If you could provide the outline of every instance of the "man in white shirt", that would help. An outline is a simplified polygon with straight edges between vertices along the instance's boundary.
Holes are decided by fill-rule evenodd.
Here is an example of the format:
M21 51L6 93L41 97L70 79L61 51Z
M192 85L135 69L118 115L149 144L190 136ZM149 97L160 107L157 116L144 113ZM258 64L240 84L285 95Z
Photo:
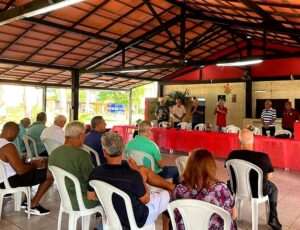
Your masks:
M179 123L182 122L183 119L186 113L185 107L182 104L181 99L177 98L179 99L176 99L176 104L172 109L172 114L174 117L174 127L176 128Z
M63 129L65 125L67 120L65 116L63 115L59 115L55 117L53 125L44 129L40 137L42 141L46 139L50 139L55 141L62 145L65 141L65 135Z

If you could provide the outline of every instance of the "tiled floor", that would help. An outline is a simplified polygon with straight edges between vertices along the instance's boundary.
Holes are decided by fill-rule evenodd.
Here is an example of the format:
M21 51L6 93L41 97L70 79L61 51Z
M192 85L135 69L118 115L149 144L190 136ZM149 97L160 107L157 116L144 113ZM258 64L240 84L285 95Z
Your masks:
M52 230L57 229L57 221L59 205L60 203L58 193L54 186L48 191L48 192L41 202L45 207L50 209L52 211L49 215L40 217L36 216L33 216L28 220L24 211L18 212L14 212L13 200L4 200L2 218L0 222L0 230L18 230L22 229L29 230ZM279 217L284 229L299 230L300 226L300 172L292 171L285 171L281 169L276 169L272 179L279 189L279 202L278 207ZM249 205L245 204L245 209L243 217L243 220L239 221L238 224L239 229L251 229L251 210ZM227 178L227 173L223 166L225 161L216 158L218 169L218 178L226 182ZM264 209L263 204L259 210L259 230L270 229L266 224ZM165 164L174 165L174 159L183 153L179 153L171 155L165 153L164 156ZM68 216L64 213L62 224L62 230L67 229L68 223ZM161 218L156 221L156 229L161 230L162 223ZM98 219L92 218L91 229L93 229L97 224ZM80 229L80 221L78 224L78 229Z

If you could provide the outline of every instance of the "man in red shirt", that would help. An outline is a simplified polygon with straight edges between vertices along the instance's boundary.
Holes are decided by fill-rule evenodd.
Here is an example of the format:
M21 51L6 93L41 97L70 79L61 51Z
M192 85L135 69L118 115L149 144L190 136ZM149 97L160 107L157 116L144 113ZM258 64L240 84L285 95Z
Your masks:
M218 127L218 131L220 132L222 131L222 127L226 127L226 121L227 109L224 105L224 101L223 100L219 100L219 102L217 106L214 111L214 115L217 114L217 119L216 124Z
M291 101L290 103L289 101L285 103L285 109L282 116L282 128L286 130L288 130L292 132L293 135L294 133L294 122L297 120L299 120L299 114L295 109L291 108Z

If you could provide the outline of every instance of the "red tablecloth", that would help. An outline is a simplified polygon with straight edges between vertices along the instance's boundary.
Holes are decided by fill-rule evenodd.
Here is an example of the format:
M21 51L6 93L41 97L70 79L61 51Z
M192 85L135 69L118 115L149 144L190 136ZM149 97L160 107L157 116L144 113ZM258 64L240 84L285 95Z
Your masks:
M167 129L161 128L152 128L152 140L160 147L175 150L184 151L188 152L196 148L204 148L210 150L215 157L226 158L230 151L240 148L237 134L225 134L213 132L192 131L186 130ZM299 154L300 150L300 141L295 141L292 139L280 139L271 137L259 136L255 136L254 145L254 150L264 152L268 154L274 166L279 167L300 170L300 158Z
M132 139L134 131L138 128L137 127L133 125L123 125L121 126L113 126L110 131L114 132L118 132L123 138L124 144L126 144Z

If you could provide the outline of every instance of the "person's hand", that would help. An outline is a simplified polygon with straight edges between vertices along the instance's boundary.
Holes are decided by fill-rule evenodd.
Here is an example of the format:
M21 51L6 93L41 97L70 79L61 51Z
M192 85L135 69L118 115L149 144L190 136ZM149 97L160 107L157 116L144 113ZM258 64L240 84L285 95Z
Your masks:
M31 163L36 169L40 168L44 168L45 167L45 163L44 159L35 159L31 161Z
M271 180L273 176L273 173L268 173L267 176L268 180Z

